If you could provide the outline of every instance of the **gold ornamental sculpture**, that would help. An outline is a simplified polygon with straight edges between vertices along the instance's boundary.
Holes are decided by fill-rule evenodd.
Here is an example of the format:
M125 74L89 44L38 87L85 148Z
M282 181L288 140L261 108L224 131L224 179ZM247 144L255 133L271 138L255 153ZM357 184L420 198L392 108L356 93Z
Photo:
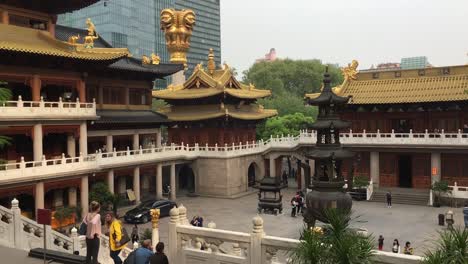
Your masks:
M195 22L195 12L189 9L178 10L172 9L165 9L161 11L160 18L161 29L165 35L166 43L170 56L170 62L174 63L183 64L187 70L187 52L190 46L190 40Z
M151 209L150 211L152 226L153 229L157 229L159 224L160 213L160 209Z

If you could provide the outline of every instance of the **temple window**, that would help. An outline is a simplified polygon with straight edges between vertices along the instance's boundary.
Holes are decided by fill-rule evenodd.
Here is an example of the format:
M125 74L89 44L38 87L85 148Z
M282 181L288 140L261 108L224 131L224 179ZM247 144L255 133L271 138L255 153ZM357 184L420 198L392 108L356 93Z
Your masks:
M106 104L125 104L125 91L126 90L121 87L104 87L103 92L103 103Z
M148 103L148 93L146 89L129 89L129 104L132 105L147 105Z

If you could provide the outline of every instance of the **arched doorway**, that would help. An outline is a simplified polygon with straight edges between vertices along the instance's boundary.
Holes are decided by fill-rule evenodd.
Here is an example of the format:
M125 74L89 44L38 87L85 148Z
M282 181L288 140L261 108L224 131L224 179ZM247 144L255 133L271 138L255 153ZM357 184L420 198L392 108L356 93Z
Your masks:
M178 176L178 190L184 192L182 191L186 191L189 193L194 193L195 191L195 176L193 171L191 167L187 165L183 165L180 170Z
M259 169L258 165L254 162L252 162L248 168L247 178L248 176L247 182L248 187L253 187L256 183L257 179L260 175L259 174Z

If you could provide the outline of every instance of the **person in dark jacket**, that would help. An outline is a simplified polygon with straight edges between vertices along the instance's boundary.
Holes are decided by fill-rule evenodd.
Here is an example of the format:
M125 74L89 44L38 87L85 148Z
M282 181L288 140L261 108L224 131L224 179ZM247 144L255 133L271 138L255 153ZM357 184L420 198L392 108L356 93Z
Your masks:
M387 207L387 208L391 208L392 206L392 195L390 191L388 191L386 195Z
M156 245L156 253L152 256L150 258L150 264L169 264L167 256L164 253L164 243L160 242Z

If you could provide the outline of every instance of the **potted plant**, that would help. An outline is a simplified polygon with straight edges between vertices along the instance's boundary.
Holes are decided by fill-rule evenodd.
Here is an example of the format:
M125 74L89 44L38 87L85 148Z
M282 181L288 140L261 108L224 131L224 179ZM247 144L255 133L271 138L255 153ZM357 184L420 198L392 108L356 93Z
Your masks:
M365 200L366 200L367 196L367 188L369 185L369 181L367 177L361 176L355 176L357 177L353 177L353 181L352 186L353 186L349 193L353 199L360 201Z
M440 207L441 203L441 198L442 194L444 194L450 191L449 186L447 181L437 181L432 184L431 189L434 193L434 199L433 206L436 207Z

